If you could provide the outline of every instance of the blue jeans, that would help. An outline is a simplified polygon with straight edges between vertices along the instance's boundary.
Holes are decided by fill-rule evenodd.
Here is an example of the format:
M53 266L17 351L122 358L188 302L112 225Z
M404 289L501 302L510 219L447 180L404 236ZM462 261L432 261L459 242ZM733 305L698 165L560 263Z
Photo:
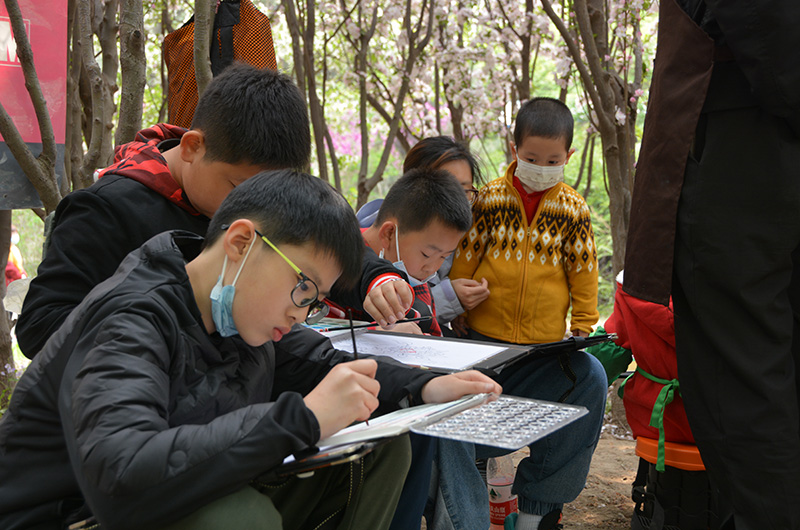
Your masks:
M565 403L587 407L589 413L578 420L530 445L530 455L519 463L512 491L518 495L518 504L521 512L543 515L562 508L564 504L575 499L583 489L603 421L607 388L607 381L603 367L594 356L581 351L570 354L570 365L577 377L575 387L566 398ZM441 439L437 439L431 488L433 503L426 514L431 530L469 530L489 528L489 513L487 487L474 464L475 458L485 458L507 454L506 450ZM573 385L562 370L557 356L523 361L504 370L495 378L503 387L504 394L550 401L556 401Z

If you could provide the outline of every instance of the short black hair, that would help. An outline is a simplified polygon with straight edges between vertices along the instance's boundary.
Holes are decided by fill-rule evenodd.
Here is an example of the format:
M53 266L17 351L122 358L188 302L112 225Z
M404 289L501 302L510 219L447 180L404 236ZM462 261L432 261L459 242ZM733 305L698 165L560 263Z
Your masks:
M320 252L334 258L341 265L342 273L338 281L349 288L360 278L364 243L355 214L343 196L327 183L306 173L285 169L261 172L234 188L224 200L210 222L205 242L206 247L215 243L223 234L223 227L243 218L253 221L259 231L278 247L282 244L299 245L310 243Z
M201 131L205 137L206 159L231 164L249 164L271 169L293 168L303 170L309 165L311 145L308 115L304 95L289 77L274 70L257 68L245 63L234 63L213 79L198 101L191 128Z
M572 114L567 105L557 99L545 97L537 97L526 102L521 108L517 114L515 122L514 135L515 144L519 147L525 138L529 136L538 136L553 139L564 139L566 143L566 150L570 149L573 137L574 120Z
M391 217L396 217L400 231L414 232L426 229L432 221L438 220L448 227L465 232L471 227L472 221L471 207L461 186L452 174L444 170L425 168L411 169L400 177L390 189L382 203L375 222L378 226Z
M408 151L404 160L403 171L405 173L412 169L425 167L440 169L445 163L461 160L465 161L470 166L473 184L483 184L484 180L478 159L470 151L468 146L464 143L458 142L449 136L436 136L422 139L418 142Z

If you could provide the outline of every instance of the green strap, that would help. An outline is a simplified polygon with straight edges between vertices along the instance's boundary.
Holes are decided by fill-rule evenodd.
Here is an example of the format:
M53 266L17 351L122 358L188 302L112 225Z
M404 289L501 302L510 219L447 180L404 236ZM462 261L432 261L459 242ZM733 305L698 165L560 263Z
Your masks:
M665 444L664 421L664 410L666 406L673 401L676 391L680 396L680 384L677 379L667 380L659 378L648 373L637 366L636 371L644 377L659 384L663 385L654 404L649 425L659 430L656 470L662 473L665 469ZM624 392L624 386L634 374L632 374L625 379L620 387L618 394L622 399Z

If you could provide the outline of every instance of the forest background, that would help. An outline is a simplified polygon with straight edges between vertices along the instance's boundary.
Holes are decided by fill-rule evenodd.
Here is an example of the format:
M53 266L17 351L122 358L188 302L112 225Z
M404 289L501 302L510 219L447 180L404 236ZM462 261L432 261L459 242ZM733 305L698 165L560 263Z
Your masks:
M564 100L575 114L575 154L566 168L566 181L585 197L591 208L600 265L600 311L608 315L613 305L614 276L622 268L637 148L641 133L657 30L657 3L646 0L252 0L270 18L279 71L292 75L308 99L314 146L311 171L338 188L355 208L385 193L400 173L405 152L419 139L442 133L467 143L482 162L486 182L502 175L511 158L509 143L517 110L530 97L547 96ZM69 0L67 131L64 175L59 184L55 171L55 151L45 102L37 88L35 62L23 33L14 26L15 13L24 18L17 0L5 0L42 136L43 150L38 156L14 144L16 127L0 107L0 132L42 199L43 209L0 212L0 262L11 221L19 228L26 271L34 277L41 255L45 217L69 191L91 185L93 171L112 162L114 146L132 140L136 130L167 120L167 73L160 48L164 37L195 15L196 72L201 91L211 77L207 49L216 0ZM19 375L23 358L12 352L9 323L0 318L0 401Z

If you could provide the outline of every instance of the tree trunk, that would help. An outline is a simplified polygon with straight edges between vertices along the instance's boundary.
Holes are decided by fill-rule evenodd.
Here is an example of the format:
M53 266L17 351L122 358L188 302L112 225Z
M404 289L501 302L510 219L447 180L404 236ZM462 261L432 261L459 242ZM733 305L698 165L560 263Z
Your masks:
M212 34L216 4L210 0L195 0L194 37L194 64L199 98L213 77L210 60L210 47L213 35Z
M142 127L142 107L144 96L146 72L145 39L143 8L142 0L123 0L120 16L120 52L122 88L120 103L120 110L115 139L116 146L132 141L137 133Z
M105 167L112 163L114 154L114 144L113 140L114 118L116 111L116 106L113 95L118 91L117 78L120 64L117 46L117 38L119 34L119 27L117 20L119 9L119 0L103 0L105 4L103 12L103 16L95 30L101 48L103 89L104 93L102 117L103 123L100 154L97 167Z
M90 106L91 110L91 136L88 149L78 173L78 180L82 187L86 187L92 184L94 171L98 166L98 161L100 160L104 125L103 118L105 94L104 83L100 68L94 58L93 41L90 7L86 1L78 0L77 15L77 21L80 32L79 36L82 61L91 92Z

